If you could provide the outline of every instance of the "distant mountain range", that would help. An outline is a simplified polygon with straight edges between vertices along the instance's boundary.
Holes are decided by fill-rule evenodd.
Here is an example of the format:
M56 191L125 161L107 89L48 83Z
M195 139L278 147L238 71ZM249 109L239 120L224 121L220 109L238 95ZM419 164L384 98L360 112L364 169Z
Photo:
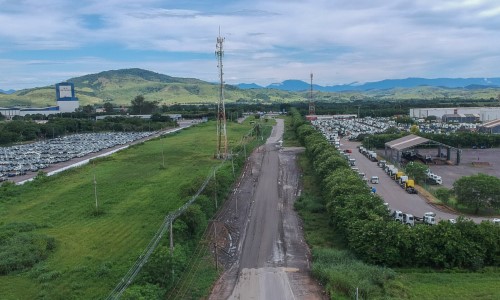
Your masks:
M411 88L423 86L449 88L483 89L493 87L500 87L500 78L438 78L434 79L418 78L409 78L405 79L389 79L381 81L362 83L355 82L348 84L328 86L324 86L313 84L313 91L333 92L354 91L386 90L397 88ZM306 91L310 89L310 84L300 80L286 80L280 83L273 83L267 86L260 86L254 83L250 84L244 83L236 85L242 89L252 89L261 88L274 89L288 91Z
M143 95L147 101L157 101L160 105L183 104L216 103L219 96L219 85L193 78L179 78L141 69L134 68L107 71L66 79L75 84L75 91L81 106L90 105L102 106L105 102L110 102L117 106L128 106L137 95ZM500 78L438 79L410 78L395 80L386 80L361 84L359 83L331 86L313 85L314 92L321 91L325 92L314 96L318 101L331 102L346 102L362 99L385 100L429 99L451 98L473 100L484 99L496 99L500 93ZM306 101L309 96L309 83L298 80L287 80L281 83L277 83L262 87L256 84L225 85L224 98L227 103L252 103L295 102ZM54 84L49 86L13 91L0 91L0 107L22 106L27 107L44 107L56 105Z
M0 93L3 94L13 94L15 92L17 91L11 89L6 91L1 89L0 88Z

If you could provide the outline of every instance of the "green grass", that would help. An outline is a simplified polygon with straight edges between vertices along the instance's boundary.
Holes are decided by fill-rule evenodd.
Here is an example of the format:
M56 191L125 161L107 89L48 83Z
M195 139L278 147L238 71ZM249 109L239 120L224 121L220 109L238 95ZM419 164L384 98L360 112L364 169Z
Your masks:
M9 187L9 191L0 191L0 223L27 222L45 226L34 231L55 238L56 248L53 254L30 270L0 277L0 299L66 299L70 298L85 299L103 298L108 295L146 246L162 222L165 215L183 204L193 185L206 177L210 169L219 162L212 158L215 151L215 123L210 122L161 139L157 139L135 146L106 158L99 159L94 163L21 186ZM234 146L250 128L247 121L244 125L228 124L229 145ZM94 175L97 183L99 214L95 214ZM165 168L161 168L163 150L165 154Z
M434 299L438 300L455 299L500 299L500 291L499 287L500 277L500 269L490 269L489 271L474 273L456 273L434 272L425 272L417 270L414 272L407 272L401 271L397 278L406 287L407 299Z
M292 118L292 117L288 115L282 118L284 118L285 127L285 131L283 137L283 146L288 147L298 147L302 146L299 141L295 133L295 132L291 126Z

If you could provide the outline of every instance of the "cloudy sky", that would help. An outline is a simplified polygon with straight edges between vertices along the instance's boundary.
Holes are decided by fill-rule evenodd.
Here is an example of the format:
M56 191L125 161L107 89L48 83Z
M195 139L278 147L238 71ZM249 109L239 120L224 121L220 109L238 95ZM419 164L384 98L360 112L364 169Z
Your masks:
M20 89L54 84L72 77L114 69L138 67L173 76L197 78L213 82L217 81L217 62L214 54L218 29L225 38L224 70L226 83L255 83L264 85L289 79L309 80L309 73L314 72L314 84L329 85L412 77L500 77L500 0L254 0L250 1L194 0L0 0L0 89Z

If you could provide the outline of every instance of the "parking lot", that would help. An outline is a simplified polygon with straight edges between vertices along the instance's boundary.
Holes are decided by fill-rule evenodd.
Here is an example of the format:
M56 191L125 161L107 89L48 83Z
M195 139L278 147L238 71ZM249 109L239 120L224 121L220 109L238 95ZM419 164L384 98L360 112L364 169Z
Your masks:
M88 162L91 158L110 154L124 148L131 144L138 143L162 135L188 127L194 124L192 121L180 122L178 128L155 132L115 133L95 133L72 135L63 138L17 146L0 148L0 164L3 168L1 180L8 180L17 183L22 183L36 176L38 171L42 170L48 174L53 174L60 170L66 169L73 166L77 166ZM8 176L9 173L14 173L13 176Z
M434 165L430 164L429 167L431 171L441 176L443 180L443 186L451 189L454 182L461 177L474 175L480 173L486 174L500 178L500 149L496 148L490 148L488 149L462 149L461 157L461 161L459 165Z
M427 212L432 211L437 213L436 220L441 220L456 219L459 215L444 211L438 211L437 207L427 202L427 200L419 194L410 194L400 187L398 183L387 175L381 168L377 166L377 163L372 161L357 151L357 147L362 143L350 141L347 139L341 139L341 150L349 149L353 150L350 156L356 160L356 166L359 170L361 172L365 173L367 178L374 176L379 176L379 184L368 184L376 189L376 193L388 203L391 210L398 210L421 217ZM474 221L479 222L488 218L476 217L471 217Z
M409 126L398 125L392 120L386 118L340 119L326 119L322 118L311 123L329 140L332 145L349 155L348 159L356 161L356 167L359 173L364 173L366 180L378 175L379 184L371 184L368 180L367 184L375 189L377 194L383 198L391 210L396 210L422 217L426 212L435 212L437 221L442 220L455 219L459 216L450 209L436 206L428 202L426 198L419 194L409 194L394 180L390 177L375 163L359 152L357 147L362 143L349 140L361 134L375 134L380 133L391 127L395 127L401 130L409 130ZM443 187L451 188L454 182L460 177L483 173L500 177L500 149L461 149L461 161L459 165L439 164L432 163L428 164L431 173L441 178ZM421 127L423 131L437 133L452 132L464 126L460 124L441 124L427 124ZM438 149L426 148L418 150L423 155L427 154L438 157ZM479 217L469 217L476 222L488 219ZM380 148L377 152L379 157L384 155L384 150Z

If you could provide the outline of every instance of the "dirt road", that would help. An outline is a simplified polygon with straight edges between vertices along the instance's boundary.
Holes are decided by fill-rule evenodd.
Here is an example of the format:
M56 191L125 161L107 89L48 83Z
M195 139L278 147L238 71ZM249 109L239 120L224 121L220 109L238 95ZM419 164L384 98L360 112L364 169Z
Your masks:
M240 223L232 226L240 228L238 245L234 254L236 258L229 268L223 275L215 287L210 299L325 299L321 288L309 275L309 250L304 241L299 219L293 209L293 203L299 191L299 175L295 161L295 156L300 149L278 149L277 144L283 133L284 127L283 120L278 119L271 135L266 144L252 154L250 161L251 167L244 175L237 192L240 205L239 213L237 217ZM235 207L230 205L227 211L236 212ZM235 219L226 216L225 219Z

